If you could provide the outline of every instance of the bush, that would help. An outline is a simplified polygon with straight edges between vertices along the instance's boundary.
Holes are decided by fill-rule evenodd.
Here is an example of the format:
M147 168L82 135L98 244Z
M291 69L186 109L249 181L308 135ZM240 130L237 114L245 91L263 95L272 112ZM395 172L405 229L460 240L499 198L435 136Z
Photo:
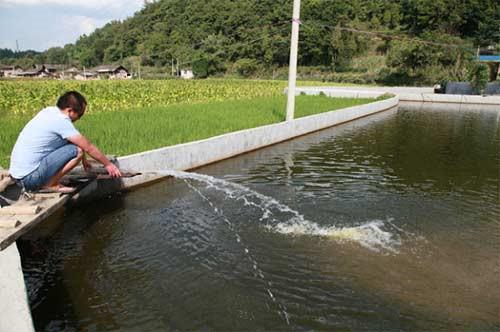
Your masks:
M205 78L209 76L209 64L207 60L203 58L193 62L192 66L193 74L198 78Z
M259 69L259 65L258 61L254 59L244 58L236 61L234 65L234 70L240 75L244 77L249 77L255 74Z
M469 67L468 74L468 80L471 84L473 88L477 93L481 94L485 88L488 82L489 74L488 67L484 64L476 62Z

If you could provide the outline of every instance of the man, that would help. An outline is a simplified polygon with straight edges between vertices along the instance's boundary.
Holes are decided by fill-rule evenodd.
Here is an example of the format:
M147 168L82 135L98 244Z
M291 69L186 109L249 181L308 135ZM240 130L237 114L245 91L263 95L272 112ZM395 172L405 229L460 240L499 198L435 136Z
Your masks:
M57 100L57 107L48 107L40 111L22 130L16 142L12 152L9 172L16 183L28 191L35 191L41 189L64 193L70 193L75 189L61 184L59 180L81 162L85 170L91 166L85 159L86 152L96 160L103 164L111 177L121 177L120 170L95 146L74 127L73 123L79 120L84 115L87 103L84 97L76 91L68 91Z

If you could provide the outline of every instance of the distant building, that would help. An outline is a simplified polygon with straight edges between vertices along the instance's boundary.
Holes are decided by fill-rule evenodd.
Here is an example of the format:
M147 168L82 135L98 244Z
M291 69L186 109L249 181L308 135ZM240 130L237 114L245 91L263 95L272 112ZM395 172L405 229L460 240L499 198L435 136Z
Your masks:
M75 78L80 72L81 71L77 68L75 67L71 67L67 69L62 71L59 76L59 78L64 79L75 79Z
M181 78L186 79L192 79L194 76L193 71L190 69L182 69L180 74Z
M480 55L478 59L479 62L482 62L487 64L489 68L490 71L489 78L490 81L495 81L497 78L500 72L500 55Z
M0 77L5 77L7 78L16 77L18 73L20 73L23 71L21 67L19 66L3 66L1 67L0 68Z
M45 66L46 65L42 65L40 66L33 66L33 68L23 71L16 73L16 77L31 78L45 78L54 77L54 75L49 72Z
M51 74L54 74L63 72L66 67L66 65L60 64L42 64L44 65L39 65L35 66L36 68L43 67L44 67L47 72Z
M77 73L74 77L74 79L79 80L92 80L99 79L99 78L96 72L90 71L84 71Z
M128 70L124 67L120 65L116 66L117 65L104 65L96 67L91 70L96 73L99 78L106 79L129 79L132 77L131 76Z
M120 65L107 65L99 66L90 70L81 70L75 67L72 67L65 69L66 65L56 64L45 64L43 65L37 65L25 70L18 66L8 66L0 67L0 77L25 78L48 78L71 79L83 80L100 79L128 79L132 77L126 68Z
M479 50L478 53L478 61L484 63L488 65L490 71L489 76L489 81L493 81L497 80L497 78L500 72L500 55L496 54L493 50L485 49L487 50Z

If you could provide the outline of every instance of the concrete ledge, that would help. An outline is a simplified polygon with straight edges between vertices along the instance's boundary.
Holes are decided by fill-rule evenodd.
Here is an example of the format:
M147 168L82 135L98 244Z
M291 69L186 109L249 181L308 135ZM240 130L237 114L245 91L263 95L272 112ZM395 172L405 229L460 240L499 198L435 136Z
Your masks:
M399 101L398 96L388 99L367 104L296 119L292 121L269 125L222 135L203 140L158 149L118 158L120 168L141 172L156 171L167 169L180 170L187 170L197 168L218 161L284 141L342 123L396 107ZM123 179L123 188L129 188L162 178L162 175L146 174L129 179Z
M0 252L0 292L1 296L0 303L0 332L5 332L12 331L21 332L34 331L30 310L28 304L27 294L22 271L20 256L16 245L12 245Z
M310 87L305 88L296 88L296 95L304 94L309 95L316 95L323 94L329 97L352 98L377 98L382 95L389 92L382 91L376 90L369 90L359 89L351 88L353 89L346 88L340 89L332 88ZM285 93L287 93L287 89L285 89Z
M408 110L417 111L421 110L438 111L444 111L461 112L470 111L479 112L492 111L496 112L500 111L500 104L486 104L464 103L455 103L433 102L409 101L401 101L399 105L399 110Z
M459 104L491 105L500 105L500 97L494 96L482 96L460 95L433 94L432 94L400 94L400 101L407 102L417 102L436 103Z
M303 93L310 95L317 95L321 93L331 97L358 98L375 98L387 93L396 94L401 102L417 102L434 103L457 104L493 105L500 105L500 96L486 96L439 94L434 94L432 88L407 88L401 87L397 88L385 87L362 87L358 88L326 87L301 87L296 89L296 95Z

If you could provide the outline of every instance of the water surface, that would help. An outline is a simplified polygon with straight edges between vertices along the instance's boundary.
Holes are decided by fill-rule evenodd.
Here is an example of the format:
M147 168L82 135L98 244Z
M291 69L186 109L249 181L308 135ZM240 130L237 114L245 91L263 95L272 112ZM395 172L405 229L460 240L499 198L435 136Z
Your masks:
M200 175L190 179L186 174L125 195L115 196L54 218L50 230L38 229L39 235L23 242L21 248L31 307L37 330L134 331L195 330L233 331L238 330L458 330L492 331L500 329L500 116L498 111L428 111L420 109L386 112L196 170Z

